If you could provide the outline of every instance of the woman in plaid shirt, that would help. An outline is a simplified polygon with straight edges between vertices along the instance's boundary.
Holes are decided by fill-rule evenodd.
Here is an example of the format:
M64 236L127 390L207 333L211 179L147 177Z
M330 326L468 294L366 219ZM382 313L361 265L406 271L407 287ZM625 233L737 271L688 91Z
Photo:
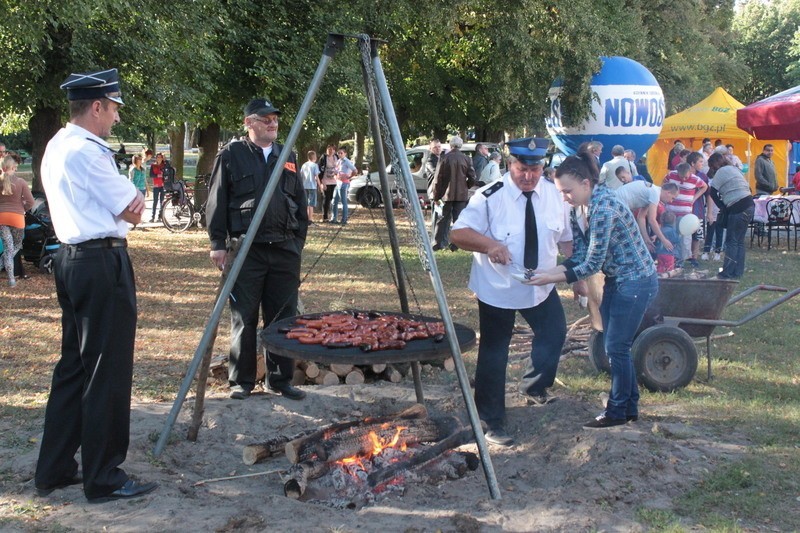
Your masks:
M639 396L635 368L629 351L646 309L658 292L658 280L654 263L650 255L631 211L608 186L598 185L599 169L596 160L583 144L575 156L567 157L557 169L555 183L566 201L573 206L588 206L589 227L585 233L574 229L574 255L555 268L536 273L530 283L540 285L562 281L575 282L602 270L606 277L603 297L600 308L603 323L605 349L611 364L612 383L608 402L603 413L585 424L585 428L605 428L637 420Z

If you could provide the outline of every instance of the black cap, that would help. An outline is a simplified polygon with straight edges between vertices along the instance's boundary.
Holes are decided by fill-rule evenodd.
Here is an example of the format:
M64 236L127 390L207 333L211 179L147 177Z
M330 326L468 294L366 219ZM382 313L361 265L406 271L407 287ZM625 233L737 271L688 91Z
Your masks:
M59 88L67 90L67 96L69 101L78 100L85 100L101 98L106 98L121 105L124 104L121 97L118 72L116 68L106 70L87 73L72 73L60 86Z
M505 144L509 147L509 154L524 164L529 165L544 164L544 162L549 144L548 140L544 138L532 138L528 137L509 141Z
M269 100L261 98L252 99L245 107L244 112L245 117L253 115L265 116L271 114L279 114L281 113Z

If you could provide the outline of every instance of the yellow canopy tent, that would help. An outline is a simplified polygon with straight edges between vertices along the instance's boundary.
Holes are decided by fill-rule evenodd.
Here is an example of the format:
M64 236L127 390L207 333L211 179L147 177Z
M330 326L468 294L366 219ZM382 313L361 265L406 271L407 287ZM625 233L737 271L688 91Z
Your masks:
M713 142L720 138L726 144L733 144L734 152L747 167L746 175L751 185L751 190L755 191L753 167L755 159L763 150L764 144L773 144L774 148L773 160L775 164L779 187L786 186L788 181L788 143L784 140L759 140L736 126L736 110L745 107L722 88L717 88L706 98L694 106L665 119L659 137L647 153L647 167L655 183L660 184L664 175L668 172L668 155L676 140L680 140L690 150L697 151L702 148L702 138L710 138Z

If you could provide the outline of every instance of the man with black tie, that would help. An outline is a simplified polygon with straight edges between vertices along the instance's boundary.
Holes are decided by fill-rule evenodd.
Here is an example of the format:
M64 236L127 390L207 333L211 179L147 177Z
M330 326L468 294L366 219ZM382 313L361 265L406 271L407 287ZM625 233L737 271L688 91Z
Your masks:
M474 252L469 287L477 296L479 305L480 341L475 381L475 400L480 418L487 424L487 442L508 446L514 441L505 428L505 385L509 346L518 311L534 331L530 360L520 385L520 391L531 404L544 405L553 400L546 391L554 382L566 331L566 322L560 299L554 285L534 287L523 283L526 273L535 269L551 268L556 266L559 246L567 257L572 253L572 235L569 222L569 211L554 184L541 178L548 143L546 139L526 138L509 142L508 172L501 179L478 190L474 195L454 226L451 235L452 241L462 249Z

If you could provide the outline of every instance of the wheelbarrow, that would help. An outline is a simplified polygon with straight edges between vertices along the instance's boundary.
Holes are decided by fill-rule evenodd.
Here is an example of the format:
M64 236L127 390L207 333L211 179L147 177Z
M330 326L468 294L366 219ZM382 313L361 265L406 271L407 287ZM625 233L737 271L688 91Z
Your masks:
M730 296L739 282L734 280L662 278L659 282L659 293L646 311L641 325L634 339L631 350L639 381L650 391L671 392L689 384L697 371L698 355L694 338L706 338L707 380L711 380L711 336L716 326L735 327L746 323L800 294L800 287L790 291L785 288L767 285L754 286L733 297ZM725 308L743 299L756 291L772 291L786 293L778 298L753 311L738 321L722 320L721 316ZM594 331L589 340L589 352L590 360L598 371L610 372L610 362L604 351L603 331Z

